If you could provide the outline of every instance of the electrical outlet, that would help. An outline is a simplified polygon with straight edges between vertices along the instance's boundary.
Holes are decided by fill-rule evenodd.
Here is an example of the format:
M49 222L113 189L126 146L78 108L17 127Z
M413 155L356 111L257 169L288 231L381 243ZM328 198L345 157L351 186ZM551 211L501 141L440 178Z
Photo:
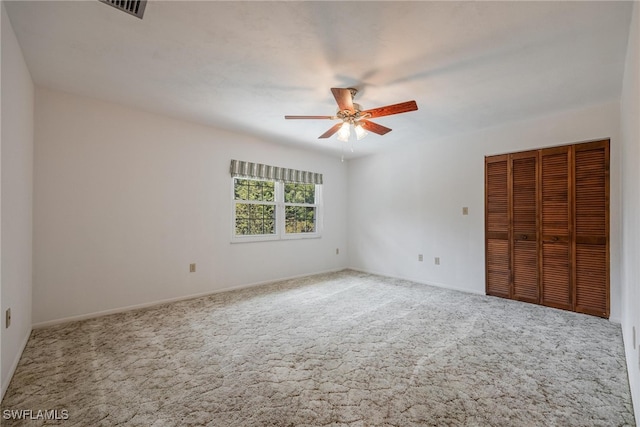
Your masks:
M435 265L440 265L440 257L435 257L435 260L434 258Z
M468 207L463 207L462 210L462 214L464 215L468 215Z
M9 328L9 327L11 324L11 310L9 307L6 311L5 316L5 328Z
M190 264L189 268L189 272L194 273L192 272L196 272L196 265L197 264L193 263L191 264Z
M418 260L419 262L423 262L423 254L418 254Z
M335 250L336 255L339 255L339 248L336 248L336 252Z

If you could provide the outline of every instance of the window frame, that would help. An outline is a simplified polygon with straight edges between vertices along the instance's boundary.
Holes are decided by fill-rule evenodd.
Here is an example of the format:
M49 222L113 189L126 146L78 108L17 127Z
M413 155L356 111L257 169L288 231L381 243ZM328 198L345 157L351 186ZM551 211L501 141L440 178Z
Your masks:
M320 238L322 237L322 231L323 219L322 184L308 183L314 185L314 204L287 202L284 201L285 185L289 182L259 178L236 176L231 176L231 203L232 207L231 224L231 243L238 243L268 241L298 240ZM275 234L263 234L241 235L236 234L236 203L266 205L275 205ZM236 179L241 180L249 180L269 182L274 182L274 194L275 202L256 201L248 200L237 200L235 197L235 187ZM315 232L291 233L286 233L286 221L285 214L287 206L296 206L313 207L315 210Z

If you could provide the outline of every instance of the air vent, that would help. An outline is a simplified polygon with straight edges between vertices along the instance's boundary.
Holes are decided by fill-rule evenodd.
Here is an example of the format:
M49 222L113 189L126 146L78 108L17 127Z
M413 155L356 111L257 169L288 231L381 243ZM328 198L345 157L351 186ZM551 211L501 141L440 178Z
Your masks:
M137 17L142 20L146 5L147 0L99 0L99 1L112 6L120 10Z

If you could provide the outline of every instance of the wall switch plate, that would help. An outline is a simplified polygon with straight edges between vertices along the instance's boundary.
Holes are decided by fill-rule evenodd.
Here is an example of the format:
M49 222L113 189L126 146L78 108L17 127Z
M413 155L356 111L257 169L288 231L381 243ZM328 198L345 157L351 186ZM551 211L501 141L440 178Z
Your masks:
M190 264L189 268L189 272L194 273L192 272L196 272L196 265L197 264L193 263L191 264Z
M5 328L9 328L9 327L11 324L11 310L9 307L6 311L5 316Z
M435 260L434 258L435 265L440 265L440 257L435 257Z
M419 262L423 262L423 254L418 254L418 260Z
M464 215L468 215L468 207L463 207L462 210L462 214Z
M335 251L336 255L339 255L339 248L336 248L336 253Z

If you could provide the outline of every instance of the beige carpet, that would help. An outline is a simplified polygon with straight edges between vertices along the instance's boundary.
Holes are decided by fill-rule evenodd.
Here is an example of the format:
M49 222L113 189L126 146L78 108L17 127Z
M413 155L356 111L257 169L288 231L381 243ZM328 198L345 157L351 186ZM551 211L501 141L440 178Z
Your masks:
M125 426L614 426L634 425L620 327L598 318L501 299L461 293L410 282L348 271L289 281L38 330L33 333L2 404L2 425ZM5 420L7 410L30 410L30 418L38 417L44 409L63 419L54 422Z

